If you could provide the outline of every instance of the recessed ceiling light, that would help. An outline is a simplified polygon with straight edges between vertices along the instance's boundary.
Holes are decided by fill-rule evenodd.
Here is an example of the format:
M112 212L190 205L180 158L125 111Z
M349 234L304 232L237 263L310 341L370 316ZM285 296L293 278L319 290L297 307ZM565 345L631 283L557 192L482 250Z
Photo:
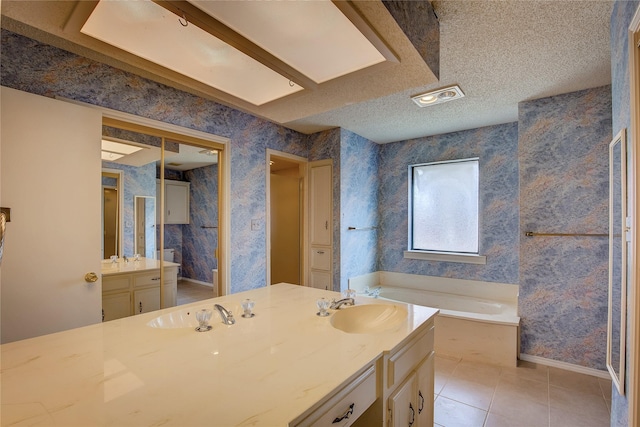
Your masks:
M107 139L102 139L101 146L101 159L107 161L114 161L119 159L127 155L134 153L143 149L142 147L137 146L111 140Z
M201 154L203 154L209 156L216 156L218 152L217 150L213 149L205 149L198 152Z
M438 104L455 99L464 97L464 94L458 85L443 88L413 96L412 99L419 107L424 107Z

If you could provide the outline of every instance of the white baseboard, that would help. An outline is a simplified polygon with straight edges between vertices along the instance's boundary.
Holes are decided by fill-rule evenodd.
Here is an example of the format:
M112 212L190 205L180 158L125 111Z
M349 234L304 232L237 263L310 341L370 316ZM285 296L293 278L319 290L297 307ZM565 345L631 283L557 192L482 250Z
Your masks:
M182 278L181 280L197 284L213 288L213 284L208 282L200 281L194 279L186 278Z
M557 368L575 372L593 376L605 379L611 379L609 372L568 363L545 358L542 357L524 354L520 354L520 360L526 361L538 364Z

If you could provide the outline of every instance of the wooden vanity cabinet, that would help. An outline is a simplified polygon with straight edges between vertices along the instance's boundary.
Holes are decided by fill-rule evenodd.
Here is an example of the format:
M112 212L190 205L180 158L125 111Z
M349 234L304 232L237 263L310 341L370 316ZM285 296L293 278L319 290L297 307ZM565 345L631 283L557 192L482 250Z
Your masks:
M131 309L131 294L128 292L119 292L111 294L103 294L102 301L102 321L108 321L130 316Z
M427 330L403 347L391 354L386 361L387 370L386 399L386 410L387 414L386 425L390 427L418 427L433 426L434 376L434 328L432 319Z
M412 372L402 385L390 395L388 404L389 408L389 416L388 425L394 427L404 427L408 426L417 427L422 427L433 426L434 375L434 355L432 352L420 365L415 372Z
M376 427L433 427L434 375L434 323L433 319L388 353L380 357L335 393L325 399L315 408L311 408L309 414L305 414L288 425L298 427L327 427L331 426Z
M165 279L161 286L159 269L146 270L138 272L103 275L102 282L103 286L102 293L102 313L103 321L107 321L157 310L161 308L160 303L160 289L164 294L164 301L165 307L175 306L177 302L177 266L165 267Z

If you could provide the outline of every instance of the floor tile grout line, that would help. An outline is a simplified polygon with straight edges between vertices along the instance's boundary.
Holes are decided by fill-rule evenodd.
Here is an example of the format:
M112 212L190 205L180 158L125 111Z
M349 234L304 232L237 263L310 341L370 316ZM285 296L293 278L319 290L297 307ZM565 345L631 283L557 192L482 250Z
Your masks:
M494 401L498 386L499 385L504 373L502 368L501 367L500 372L498 379L498 383L495 386L492 395L490 403L485 417L485 421L483 424L484 427L486 427L492 407L493 407Z

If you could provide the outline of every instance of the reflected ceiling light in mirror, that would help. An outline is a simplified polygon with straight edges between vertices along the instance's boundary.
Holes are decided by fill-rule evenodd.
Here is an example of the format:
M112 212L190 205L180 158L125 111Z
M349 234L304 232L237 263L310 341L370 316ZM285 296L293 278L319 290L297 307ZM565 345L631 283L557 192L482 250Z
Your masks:
M144 148L140 147L123 143L112 140L102 139L101 146L101 159L108 161L114 161L119 159L127 155L132 154L139 151Z
M438 104L452 100L464 97L464 94L458 85L455 85L416 95L411 98L420 108Z
M150 61L258 106L304 89L257 61L192 24L183 25L176 15L149 0L133 1L113 1L101 0L97 5L81 29L82 33L95 38Z
M302 1L208 1L190 0L189 2L308 77L318 84L385 61L385 57L377 49L340 10L331 0Z
M217 150L213 149L203 149L205 150L200 150L199 153L202 154L209 156L217 156L218 152Z

